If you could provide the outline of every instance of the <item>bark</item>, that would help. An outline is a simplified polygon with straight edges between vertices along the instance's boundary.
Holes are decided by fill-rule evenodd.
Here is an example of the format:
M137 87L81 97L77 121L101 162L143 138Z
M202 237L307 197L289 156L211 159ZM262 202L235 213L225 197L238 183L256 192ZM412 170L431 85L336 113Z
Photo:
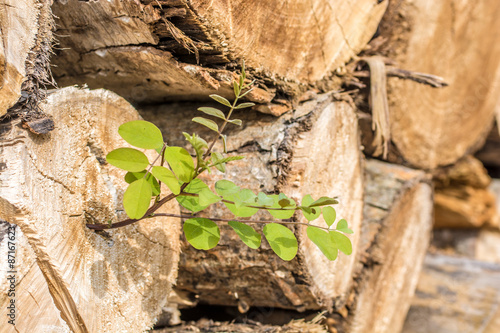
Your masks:
M441 255L429 255L426 258L415 296L403 329L402 333L437 332L447 333L456 332L480 332L491 333L500 331L498 303L500 296L500 286L498 282L500 278L500 264L490 264L464 258L459 258Z
M351 301L346 306L345 312L338 311L348 318L341 327L344 332L400 332L411 301L429 242L432 225L432 190L429 177L423 172L370 159L365 166L366 181L365 185L364 218L361 230L361 239L358 254L358 270L354 276L356 284L349 298Z
M489 188L491 179L481 162L471 156L467 156L451 167L438 171L435 176L435 228L477 228L485 225L498 228L498 223L497 212L494 193Z
M373 52L382 53L397 62L398 67L423 73L434 74L444 78L450 86L438 89L408 80L389 78L388 83L391 130L392 140L401 155L409 164L420 168L429 169L454 163L463 156L480 148L491 128L500 89L500 38L497 33L500 29L500 21L496 19L500 13L500 2L493 0L485 0L477 1L472 4L455 0L393 1L382 21L380 31L381 37L372 44Z
M42 72L47 70L47 61L49 48L46 46L51 44L52 15L50 11L51 0L5 0L0 7L0 36L1 40L0 47L0 116L4 115L18 100L21 96L22 88L29 88L30 84L35 84L38 80L43 81L46 74ZM25 80L31 81L23 86Z
M23 129L16 120L2 125L0 140L1 157L0 188L0 218L16 225L19 231L17 247L20 260L16 264L19 271L16 277L20 282L16 287L19 310L16 328L20 331L39 331L43 326L64 331L91 332L144 331L153 325L163 305L177 273L179 224L167 218L158 218L130 227L112 231L105 235L96 233L86 228L85 223L116 221L125 216L121 203L125 184L122 178L125 173L105 163L104 157L111 150L124 144L116 131L123 122L139 118L137 112L123 99L112 93L102 90L92 91L67 88L51 93L42 106L43 111L53 118L57 129L46 135L36 135ZM3 312L10 299L2 292L0 301ZM168 211L176 211L172 204Z
M209 92L230 96L232 88L232 70L244 59L253 76L258 79L267 99L259 101L259 96L248 96L252 100L266 104L273 101L264 111L278 113L276 105L285 105L288 111L292 106L285 100L305 90L307 85L321 79L361 51L374 33L388 3L369 0L354 0L349 3L339 0L300 0L291 4L286 1L225 1L185 0L163 1L141 0L84 2L75 0L58 0L53 7L59 29L57 33L66 37L60 39L62 50L57 52L55 73L61 85L81 84L86 83L91 87L106 87L133 101L150 103L171 100L183 100L204 99Z
M317 198L323 195L340 197L340 204L336 207L338 216L346 219L355 233L350 237L355 249L358 241L362 210L362 177L356 117L352 108L346 102L334 102L329 94L304 103L291 114L276 118L243 111L238 112L235 117L243 119L243 128L231 129L228 133L228 151L245 155L245 159L231 163L225 176L218 174L205 178L211 183L223 177L227 177L243 187L268 193L279 190L298 200L308 193ZM335 298L340 303L352 283L351 275L354 268L355 254L348 257L341 254L335 262L329 262L305 236L305 228L292 227L299 239L299 255L293 260L287 263L276 257L265 240L259 250L253 250L246 247L228 225L221 225L221 241L217 247L208 251L197 251L184 242L176 289L189 292L203 303L238 306L243 313L251 306L271 306L298 310L332 308ZM182 105L167 105L160 107L151 107L142 110L143 117L156 123L167 136L167 140L170 145L184 144L179 135L183 129L190 133L196 131L206 138L212 138L213 134L187 122L197 113L187 111ZM233 218L223 207L217 206L205 212L207 216ZM254 217L270 219L267 213ZM191 110L196 110L197 105L192 105ZM219 144L215 150L222 150Z

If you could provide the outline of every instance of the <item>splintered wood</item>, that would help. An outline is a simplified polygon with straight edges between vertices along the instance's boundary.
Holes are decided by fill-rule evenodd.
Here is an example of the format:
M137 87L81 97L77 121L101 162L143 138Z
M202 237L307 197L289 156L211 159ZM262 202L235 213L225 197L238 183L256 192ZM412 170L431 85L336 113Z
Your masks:
M143 331L153 326L177 274L179 225L178 221L165 218L151 219L146 223L112 231L107 235L99 235L85 227L85 223L116 221L125 217L121 203L124 189L123 172L106 164L105 155L111 150L126 143L119 138L117 129L123 122L138 119L138 114L125 100L114 94L103 90L92 91L67 88L53 92L42 106L43 110L54 118L56 129L47 135L34 135L14 122L2 125L0 139L0 218L16 226L19 261L17 278L20 283L16 286L19 321L15 324L16 332L38 332L43 329L61 332L94 332ZM0 296L1 312L3 318L9 301L3 284ZM2 254L5 250L5 235L0 241ZM7 332L14 331L14 326L5 325ZM168 211L176 211L175 205L170 205Z

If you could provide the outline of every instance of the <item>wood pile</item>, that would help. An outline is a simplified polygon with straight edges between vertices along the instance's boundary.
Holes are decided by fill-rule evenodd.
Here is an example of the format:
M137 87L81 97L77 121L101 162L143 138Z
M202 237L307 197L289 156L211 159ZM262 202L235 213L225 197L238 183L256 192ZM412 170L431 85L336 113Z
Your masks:
M492 282L498 272L500 228L498 180L500 171L498 127L493 128L500 90L500 1L478 0L472 4L456 0L349 0L247 1L227 0L120 0L98 1L60 0L8 0L0 10L0 64L0 115L7 113L0 125L0 253L7 253L5 228L17 229L18 331L141 332L154 326L163 308L193 307L199 304L233 307L243 314L253 307L273 307L300 312L327 311L330 332L390 332L451 331L467 318L465 303L483 314L499 291ZM267 193L283 192L298 201L305 195L339 197L337 215L350 223L353 253L330 262L308 238L303 226L290 227L299 240L299 255L288 263L276 257L265 241L259 250L248 249L228 226L222 224L220 245L210 251L198 251L189 245L180 231L181 220L157 217L105 233L92 232L84 224L114 222L126 217L121 202L125 187L122 173L103 159L110 150L124 145L117 133L118 126L129 120L144 118L161 128L168 145L187 146L181 131L196 132L208 139L211 131L190 121L199 106L210 106L207 95L216 93L229 99L243 60L256 87L245 99L257 104L251 109L236 112L244 126L227 130L229 152L246 156L228 165L227 174L215 173L203 176L209 183L225 177L246 188ZM47 55L52 42L52 12L59 44L51 60L53 75L60 87L84 85L93 89L70 87L52 90L41 104L47 77ZM216 204L199 216L232 218L222 205ZM489 293L479 300L467 286L486 283ZM476 317L466 324L471 331L480 325L496 330L497 321L482 322ZM0 305L3 318L9 301L5 284L0 286ZM437 254L427 254L434 222ZM453 304L437 290L448 290L460 299ZM172 214L181 210L174 202L163 209ZM447 254L468 254L469 258L448 258ZM422 315L431 313L431 319L423 324ZM468 277L454 285L456 275Z

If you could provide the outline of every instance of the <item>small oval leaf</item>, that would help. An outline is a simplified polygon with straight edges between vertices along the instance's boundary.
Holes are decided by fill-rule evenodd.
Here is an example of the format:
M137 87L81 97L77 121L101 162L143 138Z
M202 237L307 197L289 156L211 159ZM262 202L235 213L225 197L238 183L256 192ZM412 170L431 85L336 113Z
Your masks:
M225 98L221 96L214 94L212 94L208 96L220 103L226 106L231 107L231 103Z
M146 178L147 182L148 181L152 188L152 196L156 196L160 194L160 186L156 178L150 173L149 173ZM127 183L130 184L135 181L139 179L143 178L147 171L145 170L144 170L140 172L127 172L127 173L124 178Z
M152 174L162 182L165 183L168 188L177 196L180 192L180 187L181 187L178 180L172 172L172 171L162 166L154 166L152 169Z
M304 216L308 221L312 221L316 219L320 216L321 212L321 208L319 207L312 207L314 208L310 208L310 211L302 210ZM314 202L314 200L311 195L307 194L309 195L304 196L302 200L302 206L307 207L312 203Z
M137 120L125 123L120 126L118 130L119 135L127 142L132 145L136 147L147 149L155 149L163 147L163 137L161 131L153 123L142 120Z
M147 211L149 207L151 201L152 191L151 187L149 183L146 179L142 178L131 183L125 192L123 196L123 205L126 212L129 217L133 219L138 219L142 218Z
M213 121L209 119L201 117L196 117L192 119L192 121L200 124L207 127L212 130L216 132L218 132L218 125Z
M330 231L330 236L332 240L332 241L335 245L334 246L347 255L353 254L352 253L352 246L351 242L349 238L343 234L336 231Z
M171 146L165 149L164 157L169 164L172 170L179 180L185 183L189 182L194 176L194 163L192 158L190 154L184 148Z
M320 198L308 206L310 207L323 206L327 205L338 204L338 202L336 199L327 197L322 197Z
M264 225L263 232L269 244L274 252L282 259L286 261L290 261L296 256L298 249L298 243L296 238L292 231L284 226L277 223L272 223Z
M235 109L239 109L246 108L250 107L255 106L255 103L249 102L245 102L247 103L242 103L236 106Z
M273 208L277 208L281 210L271 209L267 211L274 217L278 219L288 219L292 217L295 211L295 209L296 205L294 200L284 197L286 198L280 198L280 196L276 195L270 195L269 197L273 198L274 202L274 205L270 207ZM288 200L288 207L285 209L280 209L282 208L279 203L282 200Z
M235 221L230 221L228 224L230 225L244 243L249 247L253 249L259 249L261 242L261 235L255 231L252 227L244 223Z
M211 107L199 107L198 110L205 113L206 114L222 119L226 119L224 114L221 110Z
M336 230L340 231L347 234L352 234L353 232L354 231L349 228L348 229L348 224L346 220L345 219L341 219L338 223L336 227Z
M323 208L323 217L325 221L328 226L329 227L335 223L336 217L336 212L334 208L330 206L328 206Z
M239 192L240 188L231 181L223 179L218 181L215 184L215 189L218 195L225 196L235 194Z
M127 171L135 172L139 172L144 170L149 164L149 162L145 154L138 150L131 148L119 148L114 150L107 154L106 159L107 162L114 166Z
M218 226L212 221L208 219L204 218L192 218L185 221L183 226L183 230L185 234L187 241L195 248L199 250L208 250L216 246L220 239L220 231Z
M328 260L333 261L338 257L338 251L339 249L335 247L335 243L331 239L329 233L322 230L313 226L309 226L306 231L308 237L321 251L327 258Z
M238 126L242 126L242 120L238 119L232 119L234 120L229 120L228 122Z

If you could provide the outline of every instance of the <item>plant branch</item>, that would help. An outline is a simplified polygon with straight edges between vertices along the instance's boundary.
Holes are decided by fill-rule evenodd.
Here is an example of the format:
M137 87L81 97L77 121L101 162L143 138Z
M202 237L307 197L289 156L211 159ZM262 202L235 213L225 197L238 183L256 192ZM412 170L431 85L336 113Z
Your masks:
M235 219L213 218L210 217L209 219L213 221L222 222L226 222L235 221L244 223L249 224L265 224L274 223L292 225L299 225L312 226L321 229L329 231L330 229L326 227L322 227L302 222L296 222L288 220L246 220L234 218ZM161 216L181 218L192 218L197 216L182 214L162 213L158 213L147 217L150 218Z
M291 208L276 208L261 206L249 205L245 205L245 207L260 209L271 210L277 210L281 211L288 210L297 210L301 209L299 207ZM200 195L195 193L182 192L178 195L180 196L184 196L197 197ZM231 204L235 204L235 202L224 199L223 199L220 201L226 203Z

